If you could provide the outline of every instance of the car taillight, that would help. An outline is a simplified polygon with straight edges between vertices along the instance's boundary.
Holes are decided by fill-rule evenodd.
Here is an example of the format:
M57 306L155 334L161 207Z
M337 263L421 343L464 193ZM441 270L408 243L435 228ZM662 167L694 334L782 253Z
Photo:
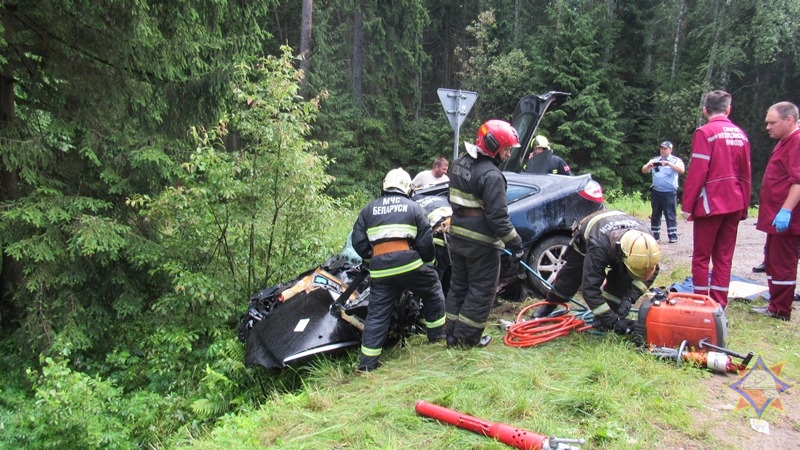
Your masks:
M584 188L583 190L579 191L579 195L584 198L591 201L599 203L603 203L604 199L601 185L597 182L591 179Z

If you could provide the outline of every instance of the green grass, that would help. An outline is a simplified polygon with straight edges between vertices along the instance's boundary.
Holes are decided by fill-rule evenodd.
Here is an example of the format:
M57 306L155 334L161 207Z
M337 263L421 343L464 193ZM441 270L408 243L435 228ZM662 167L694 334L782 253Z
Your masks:
M707 393L704 387L711 377L724 377L726 385L736 381L736 375L721 375L685 365L681 368L640 351L625 337L575 333L533 348L519 349L502 345L503 330L493 325L487 330L496 340L484 349L452 350L440 345L427 345L423 336L413 336L406 347L389 348L382 357L383 366L371 374L355 374L356 350L338 359L323 359L299 372L301 382L289 390L267 392L260 409L226 417L207 435L197 440L184 440L183 445L204 449L274 447L290 449L321 448L407 448L426 449L459 448L502 449L509 448L486 437L415 414L415 401L424 400L489 421L503 422L537 434L587 438L586 448L621 449L697 445L707 448L733 448L714 441L711 426L740 426L743 418L754 416L752 410L726 412L721 423L698 423L695 419L720 392ZM730 321L728 347L743 353L754 350L770 365L785 362L781 378L789 381L800 376L800 355L795 345L799 335L797 325L748 315L749 305L734 301L727 310ZM763 419L775 421L783 412L768 410ZM513 319L514 312L501 318Z
M643 199L642 194L637 192L629 193L624 193L611 191L605 194L605 200L607 208L623 211L630 215L641 219L648 218L651 213L651 207L649 201Z
M622 336L575 333L532 348L520 349L503 345L501 327L492 324L487 330L496 339L484 349L452 350L440 345L427 345L423 336L411 337L407 346L385 349L382 358L383 366L371 374L356 375L357 349L339 358L322 358L305 367L286 371L279 375L257 371L266 389L259 408L241 410L218 421L200 438L185 438L175 446L203 449L270 448L300 449L319 448L507 449L506 445L480 435L418 415L413 408L417 400L423 400L489 421L505 423L537 434L586 439L585 449L714 448L741 448L718 440L715 428L736 433L752 433L747 421L755 415L752 409L724 411L712 420L701 420L713 405L730 395L727 386L739 379L737 375L714 374L704 369L657 359ZM741 353L755 352L769 365L785 362L780 378L792 384L800 375L800 354L796 345L800 332L796 322L787 323L748 314L750 304L732 301L726 312L730 323L727 347ZM512 320L521 309L537 299L521 303L507 303L494 310L489 323L496 324L499 319ZM688 275L689 267L676 267L669 275L661 274L656 285L667 285ZM762 418L773 423L786 420L784 412L768 409ZM789 397L784 402L797 401Z

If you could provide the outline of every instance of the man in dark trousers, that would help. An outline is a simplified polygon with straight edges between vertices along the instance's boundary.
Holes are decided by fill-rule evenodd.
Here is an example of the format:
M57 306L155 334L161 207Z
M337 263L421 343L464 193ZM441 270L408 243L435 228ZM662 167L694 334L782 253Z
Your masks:
M446 315L445 332L448 346L472 347L489 344L490 336L482 337L496 294L500 271L501 251L507 247L514 255L513 260L518 262L524 254L521 240L511 222L507 211L506 180L497 165L509 157L511 148L520 146L516 130L507 122L500 120L489 120L478 129L475 145L466 142L467 154L456 159L451 166L449 200L453 210L450 228L451 281L446 303Z
M371 281L371 293L366 320L364 326L358 372L368 372L377 368L382 349L387 339L392 315L396 303L407 288L422 300L422 312L429 342L441 341L444 337L444 298L438 275L431 266L434 262L434 246L431 226L422 207L410 199L411 187L411 178L403 169L395 169L388 172L383 182L382 196L365 206L360 213L353 227L352 240L354 249L369 265Z
M706 94L703 112L709 121L695 131L692 142L692 152L681 204L683 216L694 222L693 232L692 280L694 293L709 296L724 308L727 304L732 262L738 230L739 222L747 218L751 189L750 147L747 135L727 118L731 110L731 94L717 90ZM709 263L714 265L709 279Z
M673 144L667 140L660 144L659 151L660 155L649 160L641 169L642 173L652 173L651 196L651 232L656 240L660 240L661 220L663 214L666 221L668 238L669 243L676 243L678 238L676 213L678 182L678 176L684 173L685 169L682 160L672 154Z
M800 239L800 158L800 129L798 125L799 114L797 106L788 102L780 102L770 107L766 116L766 128L771 138L779 140L771 154L765 170L761 187L757 225L757 229L767 233L765 252L766 269L770 298L768 306L751 309L752 312L776 319L787 321L791 320L792 303L795 296Z
M582 287L583 299L594 315L593 328L602 331L613 331L620 334L628 334L632 331L634 320L625 318L633 305L643 293L647 292L657 276L660 257L660 248L646 225L621 211L600 210L584 218L574 230L572 242L565 253L565 263L559 271L546 300L551 303L540 307L533 314L534 318L546 317L556 309L559 303L565 303Z

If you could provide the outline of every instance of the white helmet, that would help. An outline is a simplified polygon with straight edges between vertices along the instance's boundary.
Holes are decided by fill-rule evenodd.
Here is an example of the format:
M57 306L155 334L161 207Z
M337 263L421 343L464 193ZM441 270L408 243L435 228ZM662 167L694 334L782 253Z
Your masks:
M401 168L397 168L389 171L384 178L382 187L383 191L389 192L391 191L400 193L407 196L411 194L411 179L409 174Z
M623 262L632 276L640 280L649 280L654 274L658 266L660 259L660 249L656 240L651 234L638 230L631 229L625 232L620 239L620 245L623 256Z
M546 149L550 149L550 147L549 142L547 138L541 135L537 135L533 141L530 148L534 148L541 147Z

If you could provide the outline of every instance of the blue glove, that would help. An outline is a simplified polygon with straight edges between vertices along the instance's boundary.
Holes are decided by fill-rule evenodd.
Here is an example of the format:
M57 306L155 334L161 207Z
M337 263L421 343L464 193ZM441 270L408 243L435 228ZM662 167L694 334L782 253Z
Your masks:
M776 227L776 229L779 233L788 230L789 224L791 217L791 211L782 207L771 224Z

